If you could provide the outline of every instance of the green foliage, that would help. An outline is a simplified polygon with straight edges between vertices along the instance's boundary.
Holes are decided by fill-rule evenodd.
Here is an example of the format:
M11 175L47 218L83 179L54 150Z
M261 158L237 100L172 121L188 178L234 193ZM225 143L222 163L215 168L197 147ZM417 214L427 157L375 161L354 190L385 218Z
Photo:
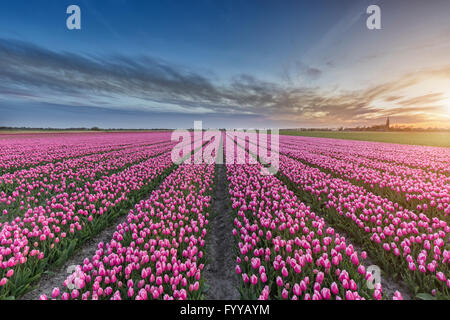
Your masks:
M330 138L354 140L380 142L415 145L421 145L441 147L450 147L450 132L382 132L362 131L358 132L354 131L304 131L284 130L280 130L280 134L285 135L303 136L325 138Z

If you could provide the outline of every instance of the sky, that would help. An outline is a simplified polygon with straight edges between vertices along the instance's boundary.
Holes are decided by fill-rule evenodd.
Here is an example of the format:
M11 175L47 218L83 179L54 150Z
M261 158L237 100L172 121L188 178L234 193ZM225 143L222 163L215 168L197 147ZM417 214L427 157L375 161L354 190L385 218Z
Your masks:
M384 123L388 116L392 125L449 128L450 119L450 0L392 0L388 1L344 0L337 1L263 0L147 0L70 0L5 0L0 3L0 126L69 128L74 127L131 128L191 128L195 120L202 120L204 127L237 128L350 127ZM368 5L377 4L381 10L381 30L369 30L366 25ZM78 5L81 10L81 30L69 30L66 26L68 5Z

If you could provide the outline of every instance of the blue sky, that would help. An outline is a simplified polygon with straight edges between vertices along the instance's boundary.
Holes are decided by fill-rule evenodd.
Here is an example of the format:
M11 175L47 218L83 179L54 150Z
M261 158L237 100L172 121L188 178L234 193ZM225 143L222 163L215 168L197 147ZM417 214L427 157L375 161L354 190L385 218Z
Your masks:
M119 0L105 1L17 0L0 2L0 126L61 127L97 126L107 128L191 127L194 120L203 120L206 127L253 127L348 126L381 123L387 115L395 123L428 126L446 126L450 119L450 64L447 60L450 52L450 2L435 0L428 3L416 0L404 1L265 1L261 0L143 1ZM366 9L369 4L379 4L382 14L382 30L367 30L366 25ZM82 30L66 30L66 7L72 4L80 5L82 18Z

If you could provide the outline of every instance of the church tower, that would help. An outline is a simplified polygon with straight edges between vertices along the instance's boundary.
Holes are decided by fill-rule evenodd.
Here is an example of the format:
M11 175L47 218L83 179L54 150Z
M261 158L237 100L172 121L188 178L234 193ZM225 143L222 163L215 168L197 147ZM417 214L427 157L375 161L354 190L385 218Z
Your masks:
M389 117L387 117L386 124L386 129L389 129L390 127L390 122Z

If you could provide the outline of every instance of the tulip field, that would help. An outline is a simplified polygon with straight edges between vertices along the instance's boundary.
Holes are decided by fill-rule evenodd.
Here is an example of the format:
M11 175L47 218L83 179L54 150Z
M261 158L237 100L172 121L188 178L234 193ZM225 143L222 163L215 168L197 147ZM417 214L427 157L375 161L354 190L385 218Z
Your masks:
M226 163L222 165L215 150L216 162L199 164L192 160L212 141L186 142L192 152L179 163L172 162L171 153L177 142L172 141L170 132L98 132L0 136L0 299L111 300L189 299L196 300L209 299L211 290L221 290L213 281L223 276L209 266L214 260L223 258L211 247L211 237L217 230L213 222L219 216L227 216L226 231L234 241L224 241L220 253L232 258L233 270L227 280L240 299L346 300L450 299L450 149L446 148L282 135L279 139L279 169L273 174L264 174L266 159L254 153L250 143L221 131L221 146L232 145L234 149L224 148ZM229 160L243 154L249 161L244 164ZM217 210L214 203L224 198L226 209ZM76 255L88 249L90 253L80 258ZM67 264L75 265L68 273L64 268ZM372 270L379 270L379 282ZM100 234L105 241L94 242ZM62 274L64 281L57 278L54 274ZM226 173L218 176L219 168Z

